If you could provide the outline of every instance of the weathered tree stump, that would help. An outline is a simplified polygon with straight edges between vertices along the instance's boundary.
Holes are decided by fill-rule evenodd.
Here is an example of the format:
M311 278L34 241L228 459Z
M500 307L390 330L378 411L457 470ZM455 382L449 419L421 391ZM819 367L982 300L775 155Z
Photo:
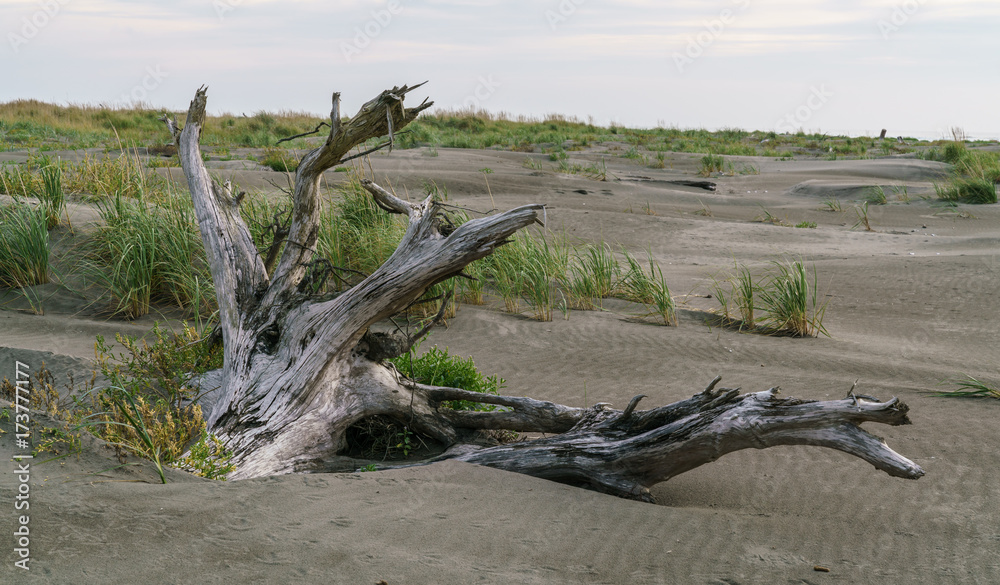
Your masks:
M225 360L222 369L213 373L218 396L206 418L209 427L233 454L231 479L324 470L341 465L346 430L366 417L387 417L449 448L436 459L451 458L589 487L622 496L651 501L648 487L736 450L794 444L826 446L859 456L895 477L918 478L924 471L857 426L865 421L908 425L907 407L896 399L884 402L859 397L821 403L778 398L776 389L747 395L732 389L714 389L718 379L693 398L645 411L636 410L640 395L622 412L602 404L585 410L523 397L495 396L414 383L380 362L398 351L367 333L372 325L402 311L435 284L459 274L466 265L489 254L520 229L540 220L544 207L532 204L469 221L456 228L443 220L446 210L430 197L416 204L402 201L369 180L362 183L382 209L408 217L408 229L394 254L370 276L340 295L313 295L300 287L315 253L320 209L319 181L323 172L347 159L351 149L371 138L389 136L379 148L392 145L393 136L433 103L425 101L415 108L404 108L403 98L416 87L401 86L381 93L347 121L340 118L340 93L334 93L327 142L304 156L296 173L291 222L283 252L269 271L237 209L242 196L213 181L202 161L199 138L205 119L206 89L198 89L182 130L175 121L164 118L175 140L194 203L217 294ZM546 438L482 448L474 439L476 432L493 429L554 434ZM510 407L508 411L478 412L451 410L440 405L446 400L467 400Z

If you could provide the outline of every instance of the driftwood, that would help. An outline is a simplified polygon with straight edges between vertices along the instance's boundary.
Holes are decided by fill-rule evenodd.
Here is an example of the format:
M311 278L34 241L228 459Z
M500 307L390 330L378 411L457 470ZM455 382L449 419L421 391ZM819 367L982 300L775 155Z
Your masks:
M811 402L778 398L776 390L747 394L711 387L689 399L643 412L638 410L639 395L622 412L602 404L585 410L524 397L494 396L419 384L404 378L380 360L404 350L412 340L389 340L370 333L369 327L404 310L434 284L459 274L466 265L493 252L518 230L540 220L544 207L530 204L454 227L445 217L446 209L431 198L415 203L405 202L368 180L362 183L383 210L408 217L408 229L394 254L370 276L340 295L314 295L302 287L317 239L320 201L319 182L322 173L349 157L350 150L371 138L389 136L378 148L392 145L393 136L433 102L405 109L403 98L416 87L402 86L381 93L347 121L339 115L340 94L334 93L327 142L304 156L296 173L291 221L286 245L271 271L260 256L238 211L240 195L212 180L202 161L198 139L205 119L206 89L198 89L183 127L164 117L176 143L192 196L217 293L224 350L224 368L211 374L219 388L206 423L233 454L231 479L342 468L346 431L351 425L373 416L392 419L446 449L437 459L450 458L576 484L627 497L650 501L649 486L736 450L793 444L826 446L851 453L898 477L918 478L923 470L856 425L866 421L907 425L907 406L894 399L884 403L860 397L828 402ZM541 439L482 448L481 431L498 429L553 434ZM493 412L456 411L441 406L449 400L467 400L509 407Z
M667 180L666 183L699 188L711 191L716 191L716 183L710 181L692 180Z

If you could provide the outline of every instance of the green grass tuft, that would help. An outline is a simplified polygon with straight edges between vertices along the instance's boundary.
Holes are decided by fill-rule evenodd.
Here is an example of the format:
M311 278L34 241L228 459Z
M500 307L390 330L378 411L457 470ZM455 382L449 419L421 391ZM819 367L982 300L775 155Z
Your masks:
M935 396L954 397L974 397L978 398L985 397L989 398L1000 399L1000 389L990 386L967 374L965 378L952 379L943 383L956 386L954 390L943 391L935 394Z
M767 326L772 332L799 337L815 336L820 333L829 336L822 324L826 304L818 304L816 285L818 279L814 268L811 283L802 262L795 261L786 263L774 262L777 272L769 277L761 286L759 290L760 303L767 316Z
M172 300L178 306L192 310L198 316L214 311L215 294L190 201L176 197L166 209L152 206L141 200L131 200L118 195L98 202L99 213L105 223L84 247L86 273L110 292L115 312L131 319L147 314L154 299Z
M22 288L48 282L49 251L48 244L47 215L43 206L35 207L21 202L0 206L0 286L16 288Z

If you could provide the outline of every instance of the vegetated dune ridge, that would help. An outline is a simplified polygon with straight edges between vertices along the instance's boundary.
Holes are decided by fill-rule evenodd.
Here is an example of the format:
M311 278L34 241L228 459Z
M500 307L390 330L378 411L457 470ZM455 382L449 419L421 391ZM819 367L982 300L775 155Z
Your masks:
M607 182L553 172L545 156L507 152L416 149L373 158L377 178L388 177L398 193L418 198L425 180L448 188L449 202L485 211L491 207L482 168L499 209L529 202L545 202L550 229L575 241L605 241L637 252L652 251L681 305L679 327L658 326L635 318L636 306L609 303L610 311L571 311L548 323L502 312L499 306L465 306L427 341L473 357L483 371L507 378L507 392L575 405L609 402L621 409L634 394L648 394L640 409L661 405L696 394L718 373L728 385L756 391L779 385L783 394L808 399L840 399L859 378L858 391L885 399L896 395L911 406L912 427L867 427L928 472L918 482L892 478L862 461L828 449L799 447L738 452L653 488L660 505L641 504L532 478L455 462L376 473L283 476L238 482L213 482L170 470L168 485L159 485L150 465L119 469L111 451L85 439L83 454L31 467L31 572L13 569L14 493L13 426L2 422L0 496L4 583L469 583L851 583L995 583L1000 581L1000 449L995 448L1000 402L932 398L941 381L967 373L996 383L998 357L1000 208L960 206L972 219L935 204L932 183L947 166L913 159L802 161L726 157L756 166L761 173L713 178L715 193L665 182L693 178L699 156L669 155L667 169L649 169L619 158L609 159ZM746 334L707 325L702 312L718 305L704 296L735 260L755 268L789 255L816 264L830 338L796 339ZM55 296L43 317L8 309L0 312L2 375L13 378L15 358L38 368L42 358L61 375L89 376L86 366L96 333L142 332L155 317L128 324L79 311L67 296ZM854 201L836 191L844 186L883 185L891 203L868 208L874 233L855 228ZM241 184L265 186L275 172L229 170ZM788 223L816 222L814 229L753 222L763 210ZM827 191L841 198L844 212L823 211ZM594 162L601 156L593 151L571 152L571 161ZM910 203L897 201L891 186L906 185ZM529 155L543 168L523 166ZM343 180L341 173L329 173L330 184Z

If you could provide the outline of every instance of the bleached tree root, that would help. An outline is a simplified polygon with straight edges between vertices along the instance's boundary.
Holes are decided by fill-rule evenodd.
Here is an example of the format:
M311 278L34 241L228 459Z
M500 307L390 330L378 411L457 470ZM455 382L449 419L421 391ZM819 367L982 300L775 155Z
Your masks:
M750 448L760 449L781 445L812 445L836 449L864 459L889 475L915 480L925 473L918 465L889 448L882 440L859 427L864 421L896 425L910 424L907 405L894 398L886 402L851 396L842 400L818 402L779 397L777 389L741 395L737 389L714 389L721 378L716 378L706 390L686 400L647 411L634 410L642 396L637 396L623 412L599 403L586 411L572 427L555 436L489 448L463 450L451 458L558 481L577 484L624 497L652 501L648 488L734 451ZM454 399L460 396L447 389L435 395ZM458 413L453 419L470 416Z
M281 256L264 263L238 210L243 195L213 181L202 161L199 138L205 120L206 90L198 89L183 127L164 118L175 140L194 203L217 294L225 363L214 375L219 393L206 419L210 428L233 454L231 479L331 469L345 445L347 428L368 417L388 417L449 449L442 456L565 482L576 483L621 496L650 501L649 486L739 449L801 444L831 447L860 457L892 475L917 479L924 471L857 426L865 421L907 425L906 406L894 399L884 403L859 397L827 403L778 398L776 390L742 395L736 390L709 388L687 400L646 411L636 411L640 395L622 412L601 404L585 410L527 398L488 395L416 384L381 363L408 345L370 334L369 327L406 309L436 283L461 274L464 267L506 243L515 232L545 217L542 205L528 205L458 225L447 218L447 209L430 197L418 203L405 202L368 180L362 183L383 210L408 217L407 230L394 254L370 276L341 294L314 295L305 288L319 230L321 173L350 157L347 153L368 139L389 135L383 146L433 102L405 109L402 99L416 87L399 86L379 94L348 120L339 115L340 94L334 93L327 142L304 156L296 173L291 222ZM482 448L471 436L490 429L555 434L543 439ZM481 412L455 411L441 406L448 400L468 400L505 406L507 411Z

